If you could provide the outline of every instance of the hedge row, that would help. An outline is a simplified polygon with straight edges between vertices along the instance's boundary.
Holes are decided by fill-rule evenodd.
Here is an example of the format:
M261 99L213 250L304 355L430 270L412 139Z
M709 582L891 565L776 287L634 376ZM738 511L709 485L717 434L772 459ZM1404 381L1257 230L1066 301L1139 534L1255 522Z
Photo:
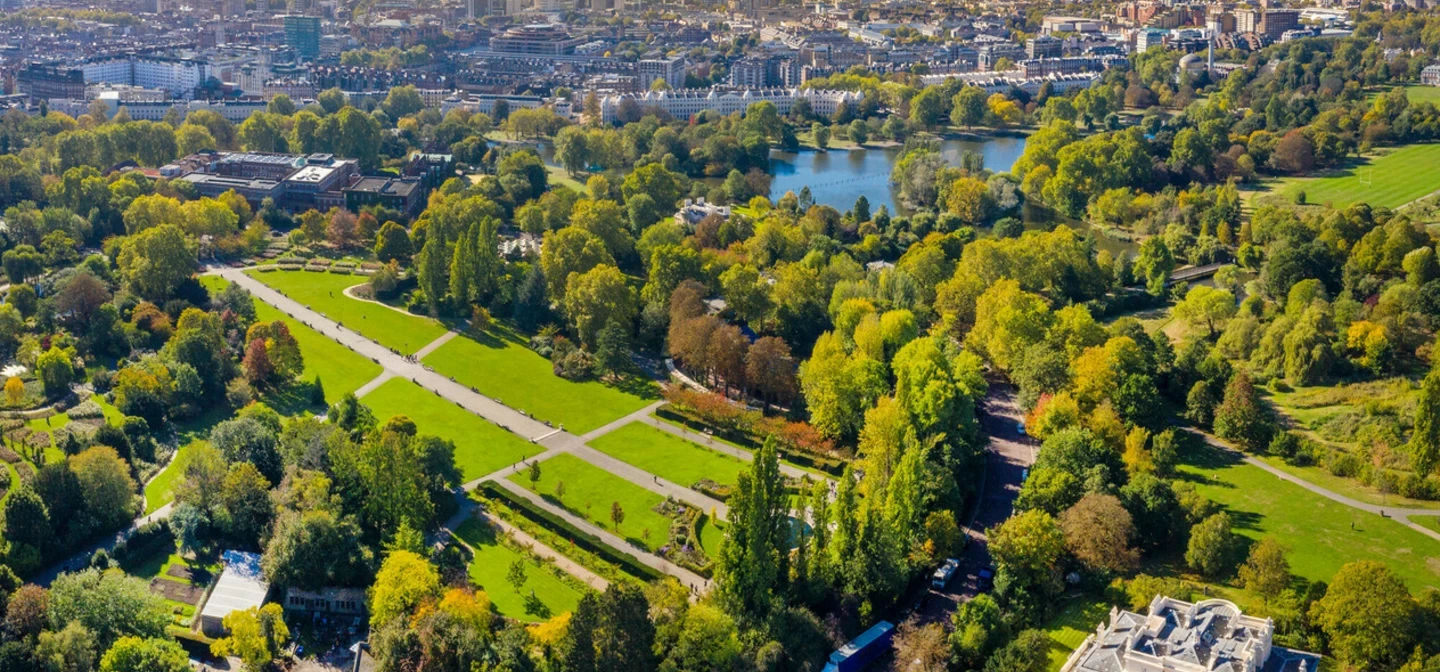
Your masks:
M485 481L480 486L483 495L488 498L499 499L518 513L538 524L568 538L577 546L597 555L609 562L616 564L626 571L647 581L651 581L663 578L664 574L653 568L640 562L628 554L618 551L595 536L580 530L557 516L536 506L530 500L515 495L505 488L496 484L492 481Z

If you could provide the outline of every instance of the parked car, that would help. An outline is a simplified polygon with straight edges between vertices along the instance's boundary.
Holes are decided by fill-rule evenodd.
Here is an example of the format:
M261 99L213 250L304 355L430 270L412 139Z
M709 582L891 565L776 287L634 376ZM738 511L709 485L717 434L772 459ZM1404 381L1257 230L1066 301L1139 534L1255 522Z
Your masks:
M978 575L977 588L980 592L989 592L993 587L994 572L991 568L981 569Z

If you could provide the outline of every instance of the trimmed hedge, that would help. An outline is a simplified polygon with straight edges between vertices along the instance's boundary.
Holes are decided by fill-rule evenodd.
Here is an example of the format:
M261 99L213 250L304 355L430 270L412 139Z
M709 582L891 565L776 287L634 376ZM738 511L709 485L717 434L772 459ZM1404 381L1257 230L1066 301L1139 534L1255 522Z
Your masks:
M142 557L167 544L173 549L176 539L167 521L162 519L148 523L137 528L126 538L116 543L110 554L115 561L122 563L131 557Z
M536 506L528 499L517 496L492 481L485 481L479 486L484 496L500 500L517 512L536 523L568 538L576 545L620 567L627 572L648 581L656 580L664 577L663 573L638 561L628 554L615 549L589 533L580 530L557 516Z

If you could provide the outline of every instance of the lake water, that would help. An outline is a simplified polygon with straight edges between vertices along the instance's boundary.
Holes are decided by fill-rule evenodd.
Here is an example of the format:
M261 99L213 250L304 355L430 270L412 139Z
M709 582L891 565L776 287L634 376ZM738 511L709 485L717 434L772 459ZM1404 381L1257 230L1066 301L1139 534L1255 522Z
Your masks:
M865 195L874 211L883 203L893 215L896 211L894 190L889 180L893 163L899 158L901 147L825 151L803 150L797 152L771 151L771 169L774 176L770 196L774 201L789 191L799 192L808 185L815 202L833 207L843 212L852 208L858 196ZM1026 138L1022 136L998 136L979 140L946 139L942 141L941 155L953 165L958 166L963 152L974 151L983 155L985 167L996 172L1007 172L1024 151Z

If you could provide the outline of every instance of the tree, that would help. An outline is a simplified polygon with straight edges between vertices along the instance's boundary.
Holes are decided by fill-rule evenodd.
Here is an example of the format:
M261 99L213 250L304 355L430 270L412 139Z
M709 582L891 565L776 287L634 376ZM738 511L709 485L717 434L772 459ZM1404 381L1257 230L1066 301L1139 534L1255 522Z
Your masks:
M599 238L585 229L572 226L544 234L541 251L540 266L547 284L549 298L554 301L563 301L566 294L569 277L573 274L583 274L601 265L613 266L615 261Z
M798 388L798 382L796 378L796 363L789 347L782 338L772 336L759 338L750 348L746 356L745 380L769 403L787 404L793 398Z
M3 530L5 539L9 542L9 563L22 571L35 568L24 567L17 559L30 557L38 561L44 548L53 541L50 515L46 505L34 488L22 483L4 502Z
M827 151L831 137L831 132L829 128L820 122L812 122L811 128L813 141L816 148L822 151Z
M246 669L255 672L265 669L282 651L291 636L283 618L283 610L280 604L272 602L263 606L234 611L224 617L222 623L229 632L229 636L215 640L211 645L211 653L217 656L234 656L241 659Z
M95 446L71 458L69 462L81 486L86 510L92 513L104 529L112 529L133 519L139 510L135 482L131 477L129 465L110 446Z
M242 365L245 371L246 379L250 384L258 388L266 387L274 374L274 368L270 361L263 338L250 341L246 348Z
M625 519L625 512L618 501L613 501L610 510L610 519L614 528L618 533L618 526L623 523Z
M535 460L530 463L527 472L527 477L531 484L532 491L533 490L537 489L538 483L542 476L542 473L539 460Z
M170 298L181 283L190 278L197 266L197 249L176 226L167 224L147 229L124 239L117 259L121 276L131 288L146 299L160 303Z
M381 227L377 235L374 252L378 260L384 263L395 261L402 263L408 263L413 252L413 248L408 234L404 227L393 221L387 221Z
M1233 570L1242 541L1233 531L1230 517L1225 512L1214 514L1192 527L1189 541L1185 555L1186 563L1193 569L1213 578L1223 578Z
M950 648L944 626L939 623L932 623L922 626L912 619L901 624L896 633L894 643L896 660L912 661L906 667L917 672L947 672L950 653Z
M600 265L582 274L572 275L566 284L564 302L565 312L581 341L588 346L594 347L598 341L599 332L609 323L614 322L624 325L633 324L637 311L635 292L629 287L624 276L617 268L607 265Z
M39 275L44 265L44 257L31 245L20 245L0 255L0 265L4 270L11 283L23 283L28 279Z
M1234 295L1229 291L1204 285L1196 285L1190 289L1183 300L1177 303L1174 309L1174 315L1194 327L1205 327L1207 336L1214 338L1218 328L1223 328L1223 323L1235 315L1237 308Z
M1009 370L1019 356L1029 345L1039 342L1045 335L1051 320L1050 310L1041 296L1022 290L1018 282L1011 279L1000 279L983 292L976 303L974 326L966 337L966 342L988 357L990 361L1003 370Z
M966 224L974 226L985 222L993 205L993 198L985 182L975 177L967 176L956 180L951 184L946 201L948 211L957 216Z
M25 391L23 381L17 376L7 378L4 388L7 406L18 406L23 402Z
M942 121L946 112L946 104L942 87L935 86L926 88L910 100L910 122L924 129L932 129Z
M78 572L60 575L51 586L49 598L49 611L53 627L63 628L71 623L78 623L94 633L99 649L106 649L122 636L162 637L166 626L171 622L170 610L163 598L150 592L145 581L117 572L88 569Z
M1133 569L1139 561L1139 553L1131 544L1134 532L1131 516L1115 496L1091 493L1086 495L1059 516L1059 525L1064 534L1066 547L1082 564L1095 571L1122 573Z
M1237 443L1244 449L1252 451L1261 450L1267 446L1275 429L1269 409L1260 399L1248 375L1243 371L1237 371L1227 384L1221 404L1216 407L1213 424L1216 435L1223 439Z
M94 669L95 660L98 655L94 635L82 625L72 622L60 631L49 631L40 633L35 651L35 658L42 668L50 672L89 672Z
M869 131L868 127L863 120L857 119L849 124L847 133L850 140L858 145L863 145L869 140Z
M1440 368L1433 368L1423 380L1415 411L1414 427L1409 444L1411 464L1415 473L1423 477L1429 475L1440 462ZM7 380L7 394L9 384Z
M36 361L36 374L42 383L47 396L56 397L69 391L69 387L74 375L74 368L69 353L53 345L49 350L41 354Z
M1322 598L1311 605L1309 615L1311 622L1326 634L1331 650L1345 667L1360 670L1394 669L1411 653L1417 633L1417 605L1402 580L1381 562L1365 560L1346 564L1335 575Z
M425 107L424 103L415 86L411 85L391 87L381 107L391 119L396 120L409 115L417 113Z
M604 375L614 376L618 377L630 364L630 349L628 329L618 322L613 321L606 324L605 328L599 334L595 352L595 364L597 371Z
M506 580L512 587L518 594L520 589L528 579L526 572L524 558L517 558L509 565L506 576Z
M1133 268L1133 273L1137 279L1143 279L1151 294L1158 296L1164 291L1165 284L1174 268L1175 262L1173 255L1160 236L1151 236L1142 243Z
M191 670L187 653L177 642L167 636L146 638L136 637L122 637L105 653L100 662L99 672L187 672Z
M986 533L990 540L989 548L997 569L996 587L998 591L1018 609L1033 614L1043 601L1058 594L1061 588L1058 566L1065 551L1065 535L1049 512L1038 510L1029 510L1016 515Z
M715 561L715 580L718 600L724 609L743 623L762 622L775 606L775 599L784 593L788 581L789 541L789 499L784 490L784 478L779 470L775 437L768 437L748 468L739 475L737 484L730 499L730 524Z
M1032 629L1023 631L1013 640L995 652L986 662L983 668L984 672L1045 672L1048 666L1050 643L1052 641L1046 632Z
M440 582L437 570L429 561L412 552L402 550L391 552L383 562L370 591L371 624L375 627L380 627L399 617L407 616L426 600L438 597L440 592Z
M985 90L976 86L964 86L952 97L951 121L958 126L971 127L978 125L984 120L986 109L986 101L987 95Z
M1289 585L1291 577L1284 549L1278 541L1271 537L1265 537L1251 547L1247 561L1239 567L1239 579L1246 588L1264 597L1267 601L1277 596Z

